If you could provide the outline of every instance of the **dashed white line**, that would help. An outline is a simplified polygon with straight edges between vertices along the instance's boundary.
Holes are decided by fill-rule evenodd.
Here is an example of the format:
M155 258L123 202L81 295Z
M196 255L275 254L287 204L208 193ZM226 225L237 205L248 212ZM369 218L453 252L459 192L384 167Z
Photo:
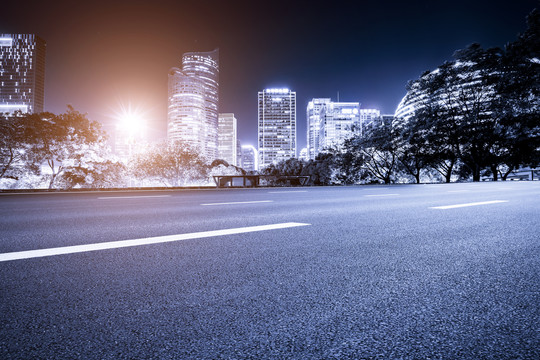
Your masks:
M235 202L231 202L215 203L211 203L199 204L202 206L211 206L228 205L245 204L262 203L266 203L273 202L273 200L262 200L260 201L253 201Z
M399 194L372 194L370 195L363 195L366 197L380 197L395 196L399 196Z
M476 206L494 204L501 203L505 203L509 201L507 200L495 200L491 201L478 202L459 204L442 206L432 207L429 208L433 209L449 209L465 207Z
M306 223L288 222L289 223L281 223L265 225L235 228L182 234L117 241L62 247L34 250L6 253L0 253L0 262L52 256L66 254L78 253L119 248L138 246L187 240L212 237L238 234L254 232L289 228L312 225Z
M171 195L142 195L138 196L113 196L99 197L97 198L101 200L118 199L129 199L148 198L154 198L167 197L171 197Z
M281 193L304 193L308 191L306 190L303 190L299 191L269 191L268 193L276 194Z

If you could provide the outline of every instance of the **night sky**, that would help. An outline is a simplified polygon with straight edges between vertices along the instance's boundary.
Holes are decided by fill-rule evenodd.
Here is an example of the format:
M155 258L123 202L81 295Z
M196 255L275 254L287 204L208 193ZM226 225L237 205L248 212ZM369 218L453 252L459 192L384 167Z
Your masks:
M239 137L243 144L257 145L257 92L268 87L287 87L297 92L298 152L305 144L305 109L308 101L315 97L330 97L336 100L338 91L341 101L359 101L363 108L379 108L384 114L393 114L405 91L407 81L417 78L423 71L435 68L446 60L451 60L454 51L476 41L485 47L503 46L526 29L525 17L534 8L540 8L539 0L369 1L214 1L142 1L24 1L24 7L14 1L5 2L0 12L0 33L36 33L47 42L45 110L57 113L65 112L67 104L108 126L114 122L114 115L129 104L143 111L150 125L149 134L152 138L166 137L167 73L172 66L179 66L183 52L220 50L220 112L234 112L238 120Z

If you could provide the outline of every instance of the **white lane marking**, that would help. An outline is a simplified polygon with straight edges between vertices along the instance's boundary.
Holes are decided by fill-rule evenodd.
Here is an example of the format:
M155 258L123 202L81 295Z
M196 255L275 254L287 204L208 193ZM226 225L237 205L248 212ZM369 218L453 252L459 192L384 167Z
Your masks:
M472 190L452 190L450 191L446 191L449 193L460 193L465 192L469 192Z
M390 189L387 187L377 187L373 188L368 188L362 189L368 191L377 190L381 190Z
M116 199L126 199L145 198L150 198L167 197L171 197L171 195L142 195L138 196L113 196L99 197L97 198L101 200Z
M306 190L303 190L299 191L269 191L268 193L276 194L281 193L303 193L307 192Z
M207 231L183 234L154 237L98 243L72 246L44 249L5 253L0 253L0 262L50 256L85 252L121 248L162 243L212 237L263 231L281 229L312 225L305 223L287 222L289 223L281 223L265 225Z
M233 202L215 203L211 203L199 204L202 206L209 206L228 205L243 204L262 203L266 203L273 202L273 200L263 200L261 201L251 201L237 202Z
M432 209L449 209L465 207L475 206L493 204L510 202L507 200L495 200L491 201L477 202L472 203L468 203L451 205L444 206L430 207Z
M373 194L371 195L363 195L366 197L378 197L395 196L399 196L399 194Z

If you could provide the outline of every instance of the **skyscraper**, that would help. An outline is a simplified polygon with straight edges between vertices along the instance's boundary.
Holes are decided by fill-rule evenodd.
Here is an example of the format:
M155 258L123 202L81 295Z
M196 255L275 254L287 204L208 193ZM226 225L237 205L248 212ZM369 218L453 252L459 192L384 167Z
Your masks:
M334 102L329 98L314 98L308 103L307 110L307 155L309 159L313 159L326 148L336 146L340 146L344 140L356 133L362 135L363 129L367 126L372 126L380 116L380 111L376 109L360 109L360 102Z
M294 157L296 157L296 93L288 89L266 89L258 93L258 129L259 167L262 168L271 164Z
M2 34L0 37L0 112L6 112L11 113L17 110L24 112L33 113L43 112L44 102L45 63L46 47L45 41L39 37L33 34Z
M319 143L320 121L320 113L325 105L331 102L331 98L315 98L308 103L307 110L307 155L309 159L314 159L319 151Z
M249 171L256 171L259 169L258 162L258 153L254 146L250 145L242 145L241 147L242 159L242 163L241 165L244 170Z
M360 104L357 102L329 102L321 109L320 114L319 145L318 152L334 146L340 146L344 140L352 136L354 132L354 127L358 127L360 123Z
M223 114L219 114L218 131L218 157L221 159L226 160L229 164L237 166L237 149L238 145L237 134L237 120L233 113L225 113Z
M195 52L185 53L182 58L182 69L172 68L169 72L168 101L168 141L180 140L199 149L203 155L212 160L218 158L218 108L219 96L218 92L219 86L219 49L209 52Z

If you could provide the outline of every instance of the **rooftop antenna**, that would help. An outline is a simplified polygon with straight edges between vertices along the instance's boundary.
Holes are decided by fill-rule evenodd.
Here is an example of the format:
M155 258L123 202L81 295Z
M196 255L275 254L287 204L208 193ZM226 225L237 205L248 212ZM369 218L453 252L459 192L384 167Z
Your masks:
M339 91L337 91L337 101L339 104Z

